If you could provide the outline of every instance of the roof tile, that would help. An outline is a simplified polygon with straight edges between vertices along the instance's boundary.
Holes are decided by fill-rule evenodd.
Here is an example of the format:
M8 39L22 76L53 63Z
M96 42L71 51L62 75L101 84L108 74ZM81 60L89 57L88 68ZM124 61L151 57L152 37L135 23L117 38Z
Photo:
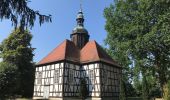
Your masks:
M65 59L70 61L82 63L88 63L96 61L102 61L113 65L120 66L117 64L118 63L114 61L103 49L96 41L89 41L80 51L75 45L72 41L68 40L66 40L63 42L50 53L39 62L38 65L49 63L55 62L56 61L65 60Z
M69 40L66 40L63 42L50 53L39 62L38 61L38 65L43 64L49 63L62 60L67 59L73 61L77 61L75 62L79 61L79 52L78 48L74 45L74 43Z
M80 55L80 59L81 63L84 63L97 61L101 61L112 64L118 66L119 66L116 61L113 60L103 49L96 41L89 41L83 48L81 51Z

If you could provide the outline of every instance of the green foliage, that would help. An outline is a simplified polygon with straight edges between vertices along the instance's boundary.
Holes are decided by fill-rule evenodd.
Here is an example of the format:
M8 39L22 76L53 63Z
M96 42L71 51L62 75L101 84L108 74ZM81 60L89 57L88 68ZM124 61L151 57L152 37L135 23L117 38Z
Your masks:
M125 92L126 94L125 89L125 85L123 79L121 79L120 82L120 94L119 99L122 100L126 100L126 95Z
M164 84L166 84L169 77L169 72L168 68L170 67L170 11L170 6L169 8L170 0L115 0L115 4L105 9L104 14L106 20L106 24L105 28L108 32L107 37L105 41L108 46L109 46L108 50L114 59L118 60L123 67L123 71L124 77L130 76L132 77L128 77L127 81L131 80L139 80L134 82L134 86L139 85L138 89L145 86L140 86L141 79L143 76L142 72L146 73L146 80L142 82L147 82L149 87L151 85L153 89L152 81L153 83L160 82L160 89L162 89ZM149 77L156 80L150 81L148 78ZM141 92L142 89L138 91ZM148 92L151 93L151 91Z
M128 97L127 100L144 100L140 97Z
M34 74L33 59L34 54L33 53L33 48L31 46L30 42L32 38L32 35L27 31L20 30L20 28L19 28L15 30L14 30L7 39L4 40L0 46L1 50L1 57L3 58L3 62L11 63L12 64L16 66L18 70L20 81L18 84L19 84L19 89L17 90L17 94L20 95L22 95L24 97L31 97L32 95L33 90Z
M127 97L132 97L136 96L136 92L132 84L126 81L125 84L125 88L126 92L125 90L126 96Z
M19 21L20 19L20 25L23 27L27 26L31 27L34 26L34 23L37 17L39 18L39 21L40 25L45 22L51 22L51 15L43 15L38 12L40 11L34 11L33 9L29 8L27 4L31 1L28 0L0 0L0 6L1 4L0 11L0 17L1 21L3 19L9 19L11 20L13 25L15 25L16 28Z
M165 100L170 100L170 79L166 85L164 85L164 92L165 90L163 97Z
M4 40L1 45L2 50L1 51L1 56L3 59L3 61L7 61L8 62L17 64L21 63L22 64L23 62L23 65L25 61L32 61L32 59L34 55L32 54L33 48L31 48L31 46L30 42L32 38L32 36L28 31L22 32L19 28L15 30L14 30L7 39Z
M142 82L142 96L143 100L149 100L149 94L148 83L146 79L146 75L143 75Z
M84 78L83 77L80 81L80 98L81 96L82 100L85 100L85 97L86 99L89 94L89 91L87 85L86 79Z
M18 87L18 82L19 80L18 73L17 69L18 70L16 66L12 64L4 62L1 62L0 65L0 85L1 83L0 88L0 99L9 97L14 96L15 92L16 94L16 90Z

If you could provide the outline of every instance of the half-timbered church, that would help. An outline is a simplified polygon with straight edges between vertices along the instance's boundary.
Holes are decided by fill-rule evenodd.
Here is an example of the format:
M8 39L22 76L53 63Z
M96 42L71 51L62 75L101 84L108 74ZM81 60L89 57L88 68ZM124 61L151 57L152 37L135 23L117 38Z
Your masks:
M39 62L36 66L35 78L34 89L33 99L37 99L70 100L78 100L80 97L80 79L84 78L85 79L87 84L86 85L88 92L87 100L119 100L120 84L121 71L121 67L109 56L95 40L90 40L89 42L89 36L90 38L88 31L85 29L84 24L84 18L83 13L81 8L76 18L77 24L70 35L71 39L72 40L65 40L51 52Z

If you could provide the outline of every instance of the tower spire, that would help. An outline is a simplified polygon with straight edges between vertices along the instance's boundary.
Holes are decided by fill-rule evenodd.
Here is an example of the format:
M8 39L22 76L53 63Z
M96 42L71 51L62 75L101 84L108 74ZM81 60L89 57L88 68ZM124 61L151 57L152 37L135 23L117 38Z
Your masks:
M77 15L76 22L77 20L77 26L82 26L83 28L84 24L84 17L82 9L82 4L80 2L80 9Z
M81 1L83 0L80 0L80 9L77 15L76 22L77 20L77 25L76 26L73 30L71 36L70 34L71 39L77 47L81 49L82 48L83 48L85 44L89 41L89 37L88 32L84 27L84 17L82 9L82 2Z

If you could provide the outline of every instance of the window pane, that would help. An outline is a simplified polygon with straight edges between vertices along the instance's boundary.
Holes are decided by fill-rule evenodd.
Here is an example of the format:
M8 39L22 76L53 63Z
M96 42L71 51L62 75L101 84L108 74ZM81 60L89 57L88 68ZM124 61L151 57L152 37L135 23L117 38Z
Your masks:
M38 75L37 84L41 84L42 82L42 72L38 72Z
M89 77L91 81L92 84L94 81L94 71L93 70L89 70Z
M54 83L57 83L55 84L59 83L59 70L57 68L54 72Z
M71 68L69 71L69 77L68 78L69 82L73 82L74 78L74 72Z

